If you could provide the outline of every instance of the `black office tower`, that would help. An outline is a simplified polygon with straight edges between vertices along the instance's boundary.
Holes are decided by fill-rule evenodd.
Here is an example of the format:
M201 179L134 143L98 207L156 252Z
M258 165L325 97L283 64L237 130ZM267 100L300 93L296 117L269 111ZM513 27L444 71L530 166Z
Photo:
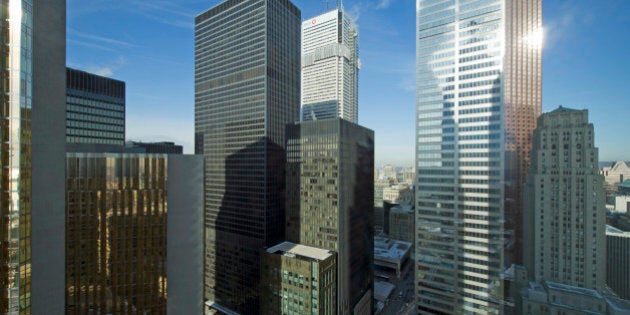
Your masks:
M372 310L374 213L373 209L374 151L374 131L340 118L307 121L289 126L287 134L287 239L292 242L337 252L337 314L370 314Z
M67 68L66 73L67 79L66 112L66 137L68 143L84 143L95 144L124 145L125 139L125 95L126 87L125 82L74 69Z
M195 153L204 154L206 163L205 180L205 300L208 307L225 311L229 310L245 314L258 314L258 308L260 259L263 248L276 244L284 239L285 135L286 124L299 120L300 94L300 38L301 12L289 0L227 0L196 16L195 30Z

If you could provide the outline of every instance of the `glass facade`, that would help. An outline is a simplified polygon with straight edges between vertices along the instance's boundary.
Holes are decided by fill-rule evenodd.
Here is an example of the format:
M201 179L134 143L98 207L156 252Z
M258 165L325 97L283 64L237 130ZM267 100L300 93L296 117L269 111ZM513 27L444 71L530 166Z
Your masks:
M166 314L167 281L166 276L167 156L162 155L86 153L67 153L66 178L66 314L86 314L90 313L107 314Z
M337 314L350 314L364 295L372 289L373 281L373 228L374 224L373 197L374 157L374 135L373 131L339 118L325 120L307 121L288 127L287 135L287 239L292 242L333 251L338 254Z
M67 68L66 138L68 143L79 143L124 145L125 137L125 82L120 81L73 69Z
M358 75L360 64L358 53L358 28L343 10L335 10L306 20L302 24L302 121L340 117L355 123L358 123Z
M521 207L520 190L524 180L532 134L541 110L541 67L542 21L540 0L417 0L417 124L416 163L417 170L416 193L416 294L419 314L502 314L504 305L504 288L501 276L506 265L520 261L521 234L520 229Z
M0 21L2 25L0 52L1 77L2 81L0 99L2 110L0 128L0 135L2 142L0 149L0 158L2 169L0 177L0 186L2 193L0 203L0 314L31 314L31 178L31 113L32 103L33 7L32 0L1 0L0 5Z
M205 299L207 305L227 308L237 312L251 314L258 313L260 258L262 249L284 240L285 134L286 125L299 120L300 84L300 34L301 12L288 0L227 0L195 17L195 153L205 155L205 220L206 234Z

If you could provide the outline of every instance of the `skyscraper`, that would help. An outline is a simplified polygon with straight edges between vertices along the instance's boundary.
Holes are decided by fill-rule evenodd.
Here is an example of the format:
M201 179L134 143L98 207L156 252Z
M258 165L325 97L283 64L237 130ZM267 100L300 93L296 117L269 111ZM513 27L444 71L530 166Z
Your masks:
M307 20L302 23L302 120L309 120L339 117L358 124L358 75L360 64L358 53L358 29L342 8L334 10Z
M606 221L605 198L603 187L604 177L599 174L598 159L598 150L594 145L594 136L593 125L588 122L588 110L574 110L561 107L551 112L543 114L538 121L538 126L535 132L531 165L523 195L525 199L524 214L524 264L531 278L537 282L551 281L567 285L604 291L606 279Z
M3 144L0 150L0 162L2 169L0 177L0 188L3 193L0 199L0 314L63 314L63 253L64 249L63 222L64 196L63 192L64 150L65 38L65 1L1 0L0 20L2 31L0 35L1 71L0 103L2 107L0 134Z
M373 203L374 137L373 131L340 118L307 121L289 126L287 133L287 239L291 242L336 252L338 269L337 274L337 314L365 314L371 311L373 276L373 230L374 222Z
M417 217L416 264L416 294L419 314L456 314L469 312L502 313L504 291L501 276L505 266L519 261L521 204L519 194L527 164L532 133L541 110L541 53L542 27L541 0L493 0L485 1L417 0L417 130L416 165L417 169L416 202Z
M628 263L630 260L630 232L620 230L611 226L606 226L606 243L607 247L606 258L607 265L606 272L607 279L606 284L610 288L623 299L630 300L630 270Z
M125 139L125 82L74 69L67 68L67 98L66 113L67 143L82 143L124 145Z
M248 314L258 313L260 258L262 250L284 240L285 135L286 125L299 120L300 70L300 34L301 12L289 0L227 0L198 15L195 28L195 151L206 158L205 185L205 220L206 236L205 297L207 306L219 309L226 309Z

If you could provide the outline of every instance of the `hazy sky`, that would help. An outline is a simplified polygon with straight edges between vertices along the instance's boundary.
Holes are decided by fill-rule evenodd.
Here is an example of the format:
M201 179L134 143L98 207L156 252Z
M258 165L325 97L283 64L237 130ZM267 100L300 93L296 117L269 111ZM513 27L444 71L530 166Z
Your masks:
M67 58L68 66L127 81L127 138L133 140L167 140L183 144L187 153L194 151L194 16L222 1L214 0L68 0L68 44ZM591 121L595 124L596 144L600 149L600 160L630 160L630 97L626 89L630 89L630 16L626 0L543 0L544 24L546 33L543 62L543 111L549 111L560 105L581 109L589 109ZM343 5L359 26L361 67L359 83L359 123L376 131L376 164L412 165L414 153L415 39L415 0L346 0ZM326 0L294 0L304 19L326 12Z

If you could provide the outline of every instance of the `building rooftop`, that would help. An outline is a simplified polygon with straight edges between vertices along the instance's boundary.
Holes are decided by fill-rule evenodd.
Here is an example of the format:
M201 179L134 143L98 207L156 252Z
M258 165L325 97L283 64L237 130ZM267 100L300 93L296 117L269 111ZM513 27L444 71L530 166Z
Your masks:
M293 243L289 242L284 242L267 249L268 253L280 254L293 257L298 256L317 260L321 261L327 259L333 255L331 251L308 246Z
M601 299L604 297L600 293L595 290L572 286L550 281L545 281L546 287L552 290L558 290L567 292L575 294L581 294L581 295L593 297L594 298Z
M383 301L387 300L387 299L395 288L396 287L392 284L388 282L382 281L376 281L374 284L374 298L379 301Z
M630 232L626 232L624 231L609 225L606 225L606 235L610 235L623 236L630 237Z
M553 113L558 113L575 112L581 112L582 110L573 109L564 107L561 104L558 108L550 112Z
M410 250L412 244L408 242L393 240L383 237L374 237L374 255L375 259L391 259L395 260L400 259L406 255Z

